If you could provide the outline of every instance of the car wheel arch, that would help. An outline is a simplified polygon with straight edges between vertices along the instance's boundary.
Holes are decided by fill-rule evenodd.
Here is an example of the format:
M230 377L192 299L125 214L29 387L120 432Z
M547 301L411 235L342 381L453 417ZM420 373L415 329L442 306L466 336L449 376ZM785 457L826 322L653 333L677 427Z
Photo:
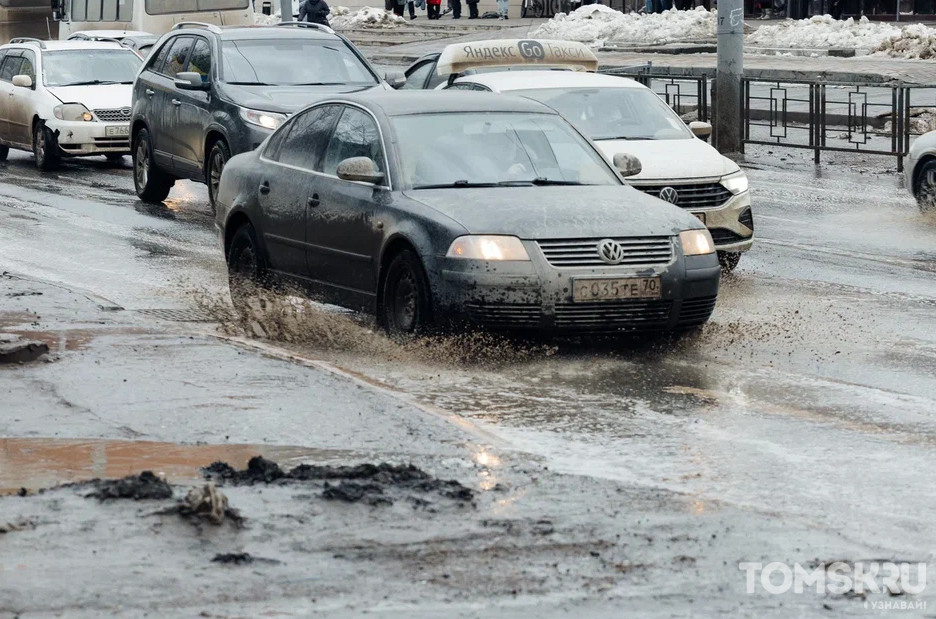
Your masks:
M376 312L378 316L382 310L382 301L387 269L395 256L406 250L412 251L418 257L431 286L429 292L432 296L432 284L433 280L430 269L425 260L426 253L419 249L420 243L414 241L412 236L397 232L389 237L383 247L378 265Z
M227 219L224 226L224 254L226 262L228 260L231 244L237 232L243 227L249 225L253 226L255 231L257 231L257 227L247 213L242 210L232 210ZM258 234L258 242L263 242L259 240L259 231Z
M219 127L211 126L206 134L204 149L204 161L202 164L203 170L207 171L208 159L212 149L217 142L224 141L230 150L230 142L224 132Z
M915 196L918 191L918 186L920 182L921 172L926 164L932 161L936 161L936 153L932 152L928 152L917 161L912 174L912 185L911 190Z

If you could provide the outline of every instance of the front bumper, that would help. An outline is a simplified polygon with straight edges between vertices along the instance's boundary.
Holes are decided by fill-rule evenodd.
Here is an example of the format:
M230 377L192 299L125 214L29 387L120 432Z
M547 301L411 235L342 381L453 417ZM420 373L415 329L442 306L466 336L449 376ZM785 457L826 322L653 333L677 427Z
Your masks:
M56 137L59 149L62 154L68 156L87 156L107 154L130 154L129 123L79 122L60 121L56 119L46 121L46 125ZM107 135L108 127L125 127L127 135L111 136Z
M707 321L714 309L718 291L720 270L716 254L683 258L681 250L674 252L675 259L667 265L651 267L556 267L549 264L535 242L523 241L531 258L530 262L494 262L440 258L433 284L438 316L443 324L464 323L496 330L519 330L570 333L614 333L648 331L675 331L700 325ZM597 278L661 277L661 299L632 299L586 302L572 302L572 278Z
M701 219L711 233L718 251L743 252L751 249L754 239L754 228L751 192L746 192L732 196L720 206L700 208L684 207L684 209ZM650 183L631 182L635 188L645 191L650 188L657 188L661 186L669 186L679 191L684 185L715 184L718 179L691 179L691 181L682 180L670 182L656 180Z

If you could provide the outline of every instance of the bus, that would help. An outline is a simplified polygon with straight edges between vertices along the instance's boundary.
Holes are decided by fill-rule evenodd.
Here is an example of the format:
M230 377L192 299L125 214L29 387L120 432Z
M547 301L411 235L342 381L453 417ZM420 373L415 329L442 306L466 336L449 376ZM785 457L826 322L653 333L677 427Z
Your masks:
M0 0L0 44L4 44L14 37L29 37L41 39L57 39L58 25L53 19L53 14L49 4L49 0Z
M161 35L169 31L175 24L185 21L194 21L218 25L254 25L255 16L251 0L51 0L53 14L59 23L58 34L60 39L67 39L73 32L95 30L138 31ZM30 0L0 0L13 2Z

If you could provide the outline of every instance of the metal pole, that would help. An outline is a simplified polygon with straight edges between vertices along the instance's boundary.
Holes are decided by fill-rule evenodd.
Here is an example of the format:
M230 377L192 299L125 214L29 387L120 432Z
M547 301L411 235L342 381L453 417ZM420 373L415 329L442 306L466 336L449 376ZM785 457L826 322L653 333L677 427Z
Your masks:
M280 0L281 22L293 21L292 8L292 0Z
M716 107L715 146L723 153L735 153L741 150L740 125L741 80L743 73L743 0L719 0L717 10L717 62L716 85L717 96L714 102Z

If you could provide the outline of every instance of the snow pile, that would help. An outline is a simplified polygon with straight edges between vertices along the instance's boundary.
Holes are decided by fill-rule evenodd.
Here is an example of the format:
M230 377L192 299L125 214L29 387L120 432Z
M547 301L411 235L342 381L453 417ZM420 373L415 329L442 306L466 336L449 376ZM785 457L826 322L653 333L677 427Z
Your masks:
M281 22L280 12L277 12L272 15L266 15L258 12L255 16L256 24L264 26L271 26L277 24Z
M886 41L901 34L901 29L888 23L872 22L862 16L858 22L851 18L844 20L836 20L827 15L801 20L788 20L776 25L764 26L746 37L745 45L778 48L817 49L842 48L849 49L877 49Z
M394 28L406 23L405 19L381 8L365 7L356 11L344 6L333 7L329 16L329 25L336 30L341 30L361 28Z
M570 14L559 13L534 31L531 36L535 38L568 40L581 42L598 48L610 40L619 45L633 44L644 45L667 43L673 41L707 39L715 36L715 12L708 12L701 6L691 11L680 11L673 9L657 14L622 13L603 5L584 5Z
M898 35L888 38L873 50L875 54L912 59L931 59L936 57L936 31L922 24L914 24L903 28Z

